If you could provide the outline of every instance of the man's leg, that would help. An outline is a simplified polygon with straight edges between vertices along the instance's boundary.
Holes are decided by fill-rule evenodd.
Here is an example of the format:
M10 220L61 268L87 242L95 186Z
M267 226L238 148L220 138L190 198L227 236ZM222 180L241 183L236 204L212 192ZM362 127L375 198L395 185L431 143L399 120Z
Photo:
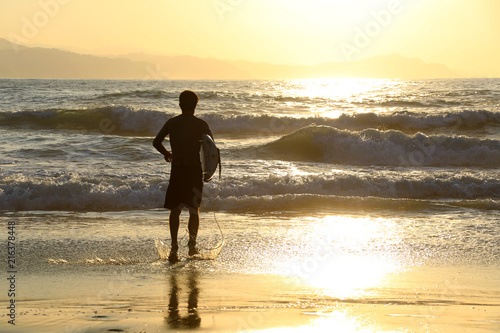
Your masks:
M199 209L197 208L189 208L189 220L188 224L189 236L189 255L192 255L199 254L199 252L196 247L196 241L199 225Z
M170 231L172 248L171 252L175 252L176 253L178 249L178 241L177 239L180 221L181 208L173 208L170 213L169 220Z

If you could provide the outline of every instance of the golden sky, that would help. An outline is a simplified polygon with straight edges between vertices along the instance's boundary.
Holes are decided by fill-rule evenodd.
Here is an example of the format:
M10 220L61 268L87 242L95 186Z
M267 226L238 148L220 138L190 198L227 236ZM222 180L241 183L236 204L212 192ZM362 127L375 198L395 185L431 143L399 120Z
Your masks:
M380 55L393 54L444 64L464 74L487 77L500 75L500 63L497 59L500 52L500 0L181 0L0 0L0 37L14 40L27 45L49 46L96 54L116 54L141 51L169 55L187 55L225 59L240 59L285 64L314 64L324 62L354 60Z

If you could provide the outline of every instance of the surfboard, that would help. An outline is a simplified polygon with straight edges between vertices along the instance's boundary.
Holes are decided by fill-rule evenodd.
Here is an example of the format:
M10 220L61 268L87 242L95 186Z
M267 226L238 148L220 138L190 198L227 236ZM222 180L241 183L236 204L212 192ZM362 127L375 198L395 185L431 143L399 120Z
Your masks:
M219 164L219 171L220 169L220 153L214 142L211 137L207 134L203 134L201 138L201 159L203 175L203 179L206 183L211 180Z

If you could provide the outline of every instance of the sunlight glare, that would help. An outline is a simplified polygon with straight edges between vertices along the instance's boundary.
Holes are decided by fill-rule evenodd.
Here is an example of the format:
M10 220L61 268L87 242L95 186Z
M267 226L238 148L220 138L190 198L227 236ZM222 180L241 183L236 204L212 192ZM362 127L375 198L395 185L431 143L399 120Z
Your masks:
M390 258L390 254L379 253L385 243L380 243L383 239L391 241L397 236L391 234L391 228L387 228L387 223L383 218L373 219L365 217L335 215L325 217L318 223L313 232L317 237L314 243L309 245L314 247L308 257L300 262L288 263L288 271L299 278L308 285L316 288L318 293L332 297L343 298L341 299L360 297L372 292L387 274L399 270L399 265Z
M289 82L288 87L284 89L284 94L293 98L324 99L325 108L319 108L312 111L321 116L336 118L342 113L336 108L332 109L332 104L341 103L341 104L355 102L361 97L359 96L368 94L372 91L377 91L391 83L391 80L381 79L357 79L349 78L335 79L312 79L294 80Z
M380 79L365 79L345 78L339 79L337 78L333 79L312 79L294 80L291 84L292 88L285 92L294 97L304 97L327 98L346 98L355 96L373 90L379 89L388 80Z
M324 313L320 312L304 312L303 315L314 316L318 317L311 325L296 327L286 327L267 329L262 330L257 332L267 333L310 332L310 331L319 332L333 332L352 333L373 332L373 330L359 328L360 324L355 318L341 311L336 311L332 312L328 312Z
M374 256L354 255L346 255L339 257L334 257L324 261L319 268L317 273L312 275L307 279L307 283L314 287L319 289L318 292L328 296L344 299L361 297L371 293L370 289L376 288L385 275L396 270L397 266L386 260Z

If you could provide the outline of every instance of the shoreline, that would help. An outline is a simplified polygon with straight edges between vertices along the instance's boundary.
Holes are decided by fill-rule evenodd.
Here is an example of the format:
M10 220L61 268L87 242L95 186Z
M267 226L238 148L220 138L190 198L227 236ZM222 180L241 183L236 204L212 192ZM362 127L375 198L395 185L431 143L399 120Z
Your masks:
M196 265L171 268L167 264L159 263L155 272L139 274L137 269L130 273L127 265L115 267L104 274L98 270L81 274L81 266L73 271L32 274L25 281L31 284L32 291L26 290L18 299L18 313L14 332L58 332L166 332L172 329L212 331L216 332L267 331L324 329L330 332L332 327L341 332L391 332L395 331L416 332L426 331L447 332L494 332L500 327L500 296L499 279L500 267L437 267L427 266L410 268L387 274L379 285L363 290L361 295L350 297L336 297L332 291L313 286L298 278L268 274L222 273L202 272ZM0 332L10 329L4 312L1 317Z
M335 211L316 213L307 212L254 214L219 213L217 218L224 231L226 244L216 260L186 260L174 266L158 259L153 239L168 232L164 210L110 213L20 212L1 217L2 221L16 220L18 272L16 279L16 327L7 324L7 293L0 294L0 302L5 310L0 313L0 332L75 332L79 333L120 332L162 333L173 330L201 330L209 332L271 331L278 332L320 330L346 332L497 332L500 326L500 267L493 252L483 262L461 250L467 243L452 242L448 249L442 240L437 248L432 241L438 237L461 235L460 231L471 226L466 220L455 220L458 225L448 230L440 228L444 220L429 215L410 217L407 213ZM208 247L221 239L217 225L208 220L199 233L201 243ZM485 252L495 240L493 233L489 239L483 237ZM9 280L2 278L0 290L7 291ZM474 230L483 230L477 220Z

